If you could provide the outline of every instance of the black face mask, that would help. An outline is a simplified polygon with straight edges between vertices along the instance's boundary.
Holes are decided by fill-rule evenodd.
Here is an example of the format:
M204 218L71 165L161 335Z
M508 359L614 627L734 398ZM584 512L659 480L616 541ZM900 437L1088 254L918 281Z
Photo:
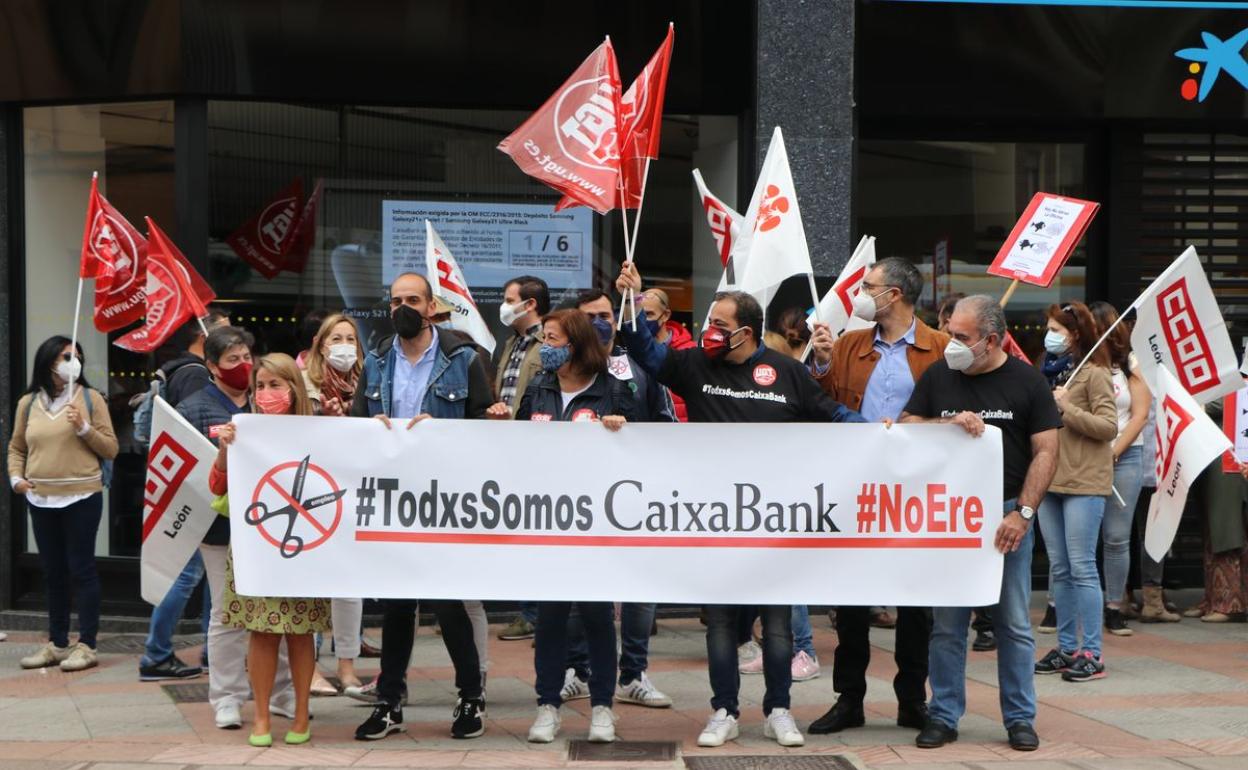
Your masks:
M413 339L420 335L424 328L426 322L424 316L418 311L407 305L402 305L392 313L392 323L398 336L403 339Z

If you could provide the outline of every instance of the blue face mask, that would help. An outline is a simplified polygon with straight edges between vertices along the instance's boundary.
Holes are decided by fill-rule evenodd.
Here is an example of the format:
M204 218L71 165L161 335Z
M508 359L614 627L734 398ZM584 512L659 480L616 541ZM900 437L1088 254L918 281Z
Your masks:
M543 370L550 372L554 372L563 366L568 360L571 354L571 350L570 346L555 347L544 343L539 350L539 355Z
M645 317L642 321L648 330L651 337L657 337L660 329L661 325L657 319L653 320Z
M612 322L595 316L591 321L591 323L598 335L600 342L604 345L610 343L614 335L614 326Z
M1067 352L1069 348L1069 341L1066 335L1060 333L1050 329L1046 334L1044 340L1044 346L1046 351L1054 355L1061 355Z

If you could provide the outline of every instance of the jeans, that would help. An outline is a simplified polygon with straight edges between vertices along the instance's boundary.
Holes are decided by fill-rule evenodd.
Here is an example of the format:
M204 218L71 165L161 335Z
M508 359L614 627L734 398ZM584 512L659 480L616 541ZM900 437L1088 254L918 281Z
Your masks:
M1105 602L1117 604L1123 600L1129 572L1131 534L1134 522L1136 504L1140 493L1143 475L1143 446L1131 446L1122 453L1114 467L1114 486L1123 501L1122 505L1112 493L1106 500L1102 528L1105 592Z
M203 560L196 550L161 602L153 610L149 625L149 634L145 643L145 652L140 661L140 667L155 666L171 657L174 653L172 637L191 595L203 579L205 574ZM210 591L205 590L204 597L203 623L205 638L207 633L207 621L211 618Z
M651 628L654 622L657 604L622 603L621 608L620 633L619 682L624 686L639 678L648 667L648 652ZM566 666L574 669L580 678L589 680L592 668L584 625L579 613L573 613L569 624L569 650Z
M45 508L29 505L31 525L45 577L49 622L49 640L58 647L67 647L71 612L71 582L77 602L79 629L79 642L95 650L99 626L101 593L94 552L96 536L102 516L102 493L97 493L64 508Z
M714 711L723 708L731 715L739 717L739 700L740 679L737 654L737 631L741 608L734 605L708 605L707 610L707 644L709 676L712 692L711 707ZM763 623L763 652L765 693L763 701L763 715L769 715L774 708L790 708L791 664L793 649L791 625L792 611L789 605L756 607Z
M1005 555L1000 598L992 615L998 643L997 660L1000 704L1004 725L1008 727L1018 723L1034 724L1036 705L1034 681L1035 645L1029 614L1032 553L1034 542L1034 527L1029 527L1017 550ZM956 728L966 706L966 680L967 630L973 608L934 608L933 613L934 622L929 651L929 680L932 692L929 710L931 720L949 728ZM1014 510L1016 501L1010 500L1005 503L1006 512Z
M1100 496L1047 493L1040 504L1038 514L1050 563L1058 627L1058 642L1063 652L1087 651L1097 657L1101 656L1103 617L1103 600L1096 560L1096 549L1105 509L1105 498Z
M569 649L569 617L573 602L539 602L538 607L538 620L536 628L534 661L536 674L535 685L539 706L551 705L557 708L562 705L561 695ZM588 647L590 697L592 706L612 706L616 677L616 645L613 602L576 602Z
M867 690L866 674L870 659L870 646L869 635L871 608L863 606L845 606L837 608L836 623L838 642L834 655L833 675L834 689L842 700L859 705L863 703ZM926 682L928 675L931 616L926 608L898 607L894 656L898 671L894 679L894 692L900 704L923 703L926 699Z
M409 666L414 642L416 614L420 601L413 599L383 599L383 642L380 673L377 682L378 698L394 706L400 703L406 690L406 673ZM441 629L443 641L455 670L455 684L460 698L466 700L480 698L482 694L480 665L471 624L462 600L424 600L425 608L435 614Z
M791 626L793 637L793 649L795 657L799 652L804 652L813 660L818 660L813 644L813 631L810 623L808 607L804 605L793 605L791 616Z

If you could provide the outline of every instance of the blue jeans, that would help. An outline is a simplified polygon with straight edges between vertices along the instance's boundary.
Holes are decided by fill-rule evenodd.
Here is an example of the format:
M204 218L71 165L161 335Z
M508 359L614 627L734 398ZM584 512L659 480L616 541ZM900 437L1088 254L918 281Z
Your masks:
M1120 504L1113 494L1106 498L1105 509L1101 532L1103 546L1105 597L1107 603L1120 603L1124 596L1130 565L1130 546L1136 506L1143 482L1143 446L1130 446L1122 453L1114 467L1114 486L1124 502Z
M174 654L172 637L194 590L204 577L205 571L202 559L196 550L161 602L153 610L149 626L149 634L145 643L145 652L140 661L140 667L154 666L166 660ZM205 591L203 616L206 637L206 624L210 616L210 592Z
M538 705L552 705L557 708L562 704L561 691L563 686L568 652L568 629L572 602L539 602L538 607L538 620L535 633L535 687L538 697ZM616 645L613 602L576 602L588 642L590 666L589 687L592 706L612 706L616 681Z
M1100 496L1047 493L1041 503L1038 514L1050 563L1058 627L1058 642L1063 652L1072 653L1082 650L1099 657L1102 650L1103 600L1096 560L1096 550L1105 510L1105 498Z
M711 705L712 710L725 709L730 715L738 716L740 679L737 654L737 628L741 609L734 605L708 605L707 610L707 644L709 677L713 695ZM765 693L763 701L763 711L766 716L775 708L790 708L791 662L793 651L791 625L792 610L789 605L757 607L763 623L763 652Z
M30 504L29 509L31 525L46 583L50 641L59 647L68 647L71 610L71 593L77 604L80 642L93 649L97 647L101 600L101 591L95 559L95 540L102 516L102 493L96 493L64 508L42 508Z
M1032 553L1034 542L1033 527L1029 529L1016 551L1005 555L1000 598L992 617L998 643L997 660L1000 704L1004 726L1008 727L1018 723L1034 724L1036 712L1034 680L1035 644L1029 615ZM929 713L932 720L948 728L956 728L966 706L966 664L968 628L973 608L933 608L934 624L929 649L929 681L932 692ZM1010 500L1004 505L1007 512L1014 510L1016 501ZM984 533L990 538L995 533Z
M793 637L793 653L805 652L811 659L818 660L813 644L813 632L810 622L808 609L807 605L793 605L791 616L791 626Z
M654 622L657 604L623 603L621 607L620 637L619 680L621 685L626 685L637 679L648 667L648 651L651 629ZM581 679L589 681L591 670L589 648L584 626L578 613L573 613L569 626L569 653L565 666L573 668Z

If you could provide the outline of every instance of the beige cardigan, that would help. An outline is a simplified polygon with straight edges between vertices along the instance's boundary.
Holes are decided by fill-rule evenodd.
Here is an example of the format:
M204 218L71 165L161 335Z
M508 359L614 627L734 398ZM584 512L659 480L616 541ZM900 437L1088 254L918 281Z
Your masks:
M1066 385L1068 391L1067 404L1062 413L1063 428L1059 430L1059 449L1056 472L1049 492L1073 495L1091 495L1106 496L1112 494L1113 476L1112 442L1117 438L1117 414L1110 371L1104 367L1088 363Z
M93 493L102 490L101 459L115 459L119 446L112 425L106 401L99 392L77 387L73 401L85 418L88 414L83 395L91 397L90 428L81 438L68 420L64 409L55 415L49 415L43 402L30 393L20 398L16 408L13 433L8 450L8 469L10 478L22 478L34 484L36 494L64 496Z

